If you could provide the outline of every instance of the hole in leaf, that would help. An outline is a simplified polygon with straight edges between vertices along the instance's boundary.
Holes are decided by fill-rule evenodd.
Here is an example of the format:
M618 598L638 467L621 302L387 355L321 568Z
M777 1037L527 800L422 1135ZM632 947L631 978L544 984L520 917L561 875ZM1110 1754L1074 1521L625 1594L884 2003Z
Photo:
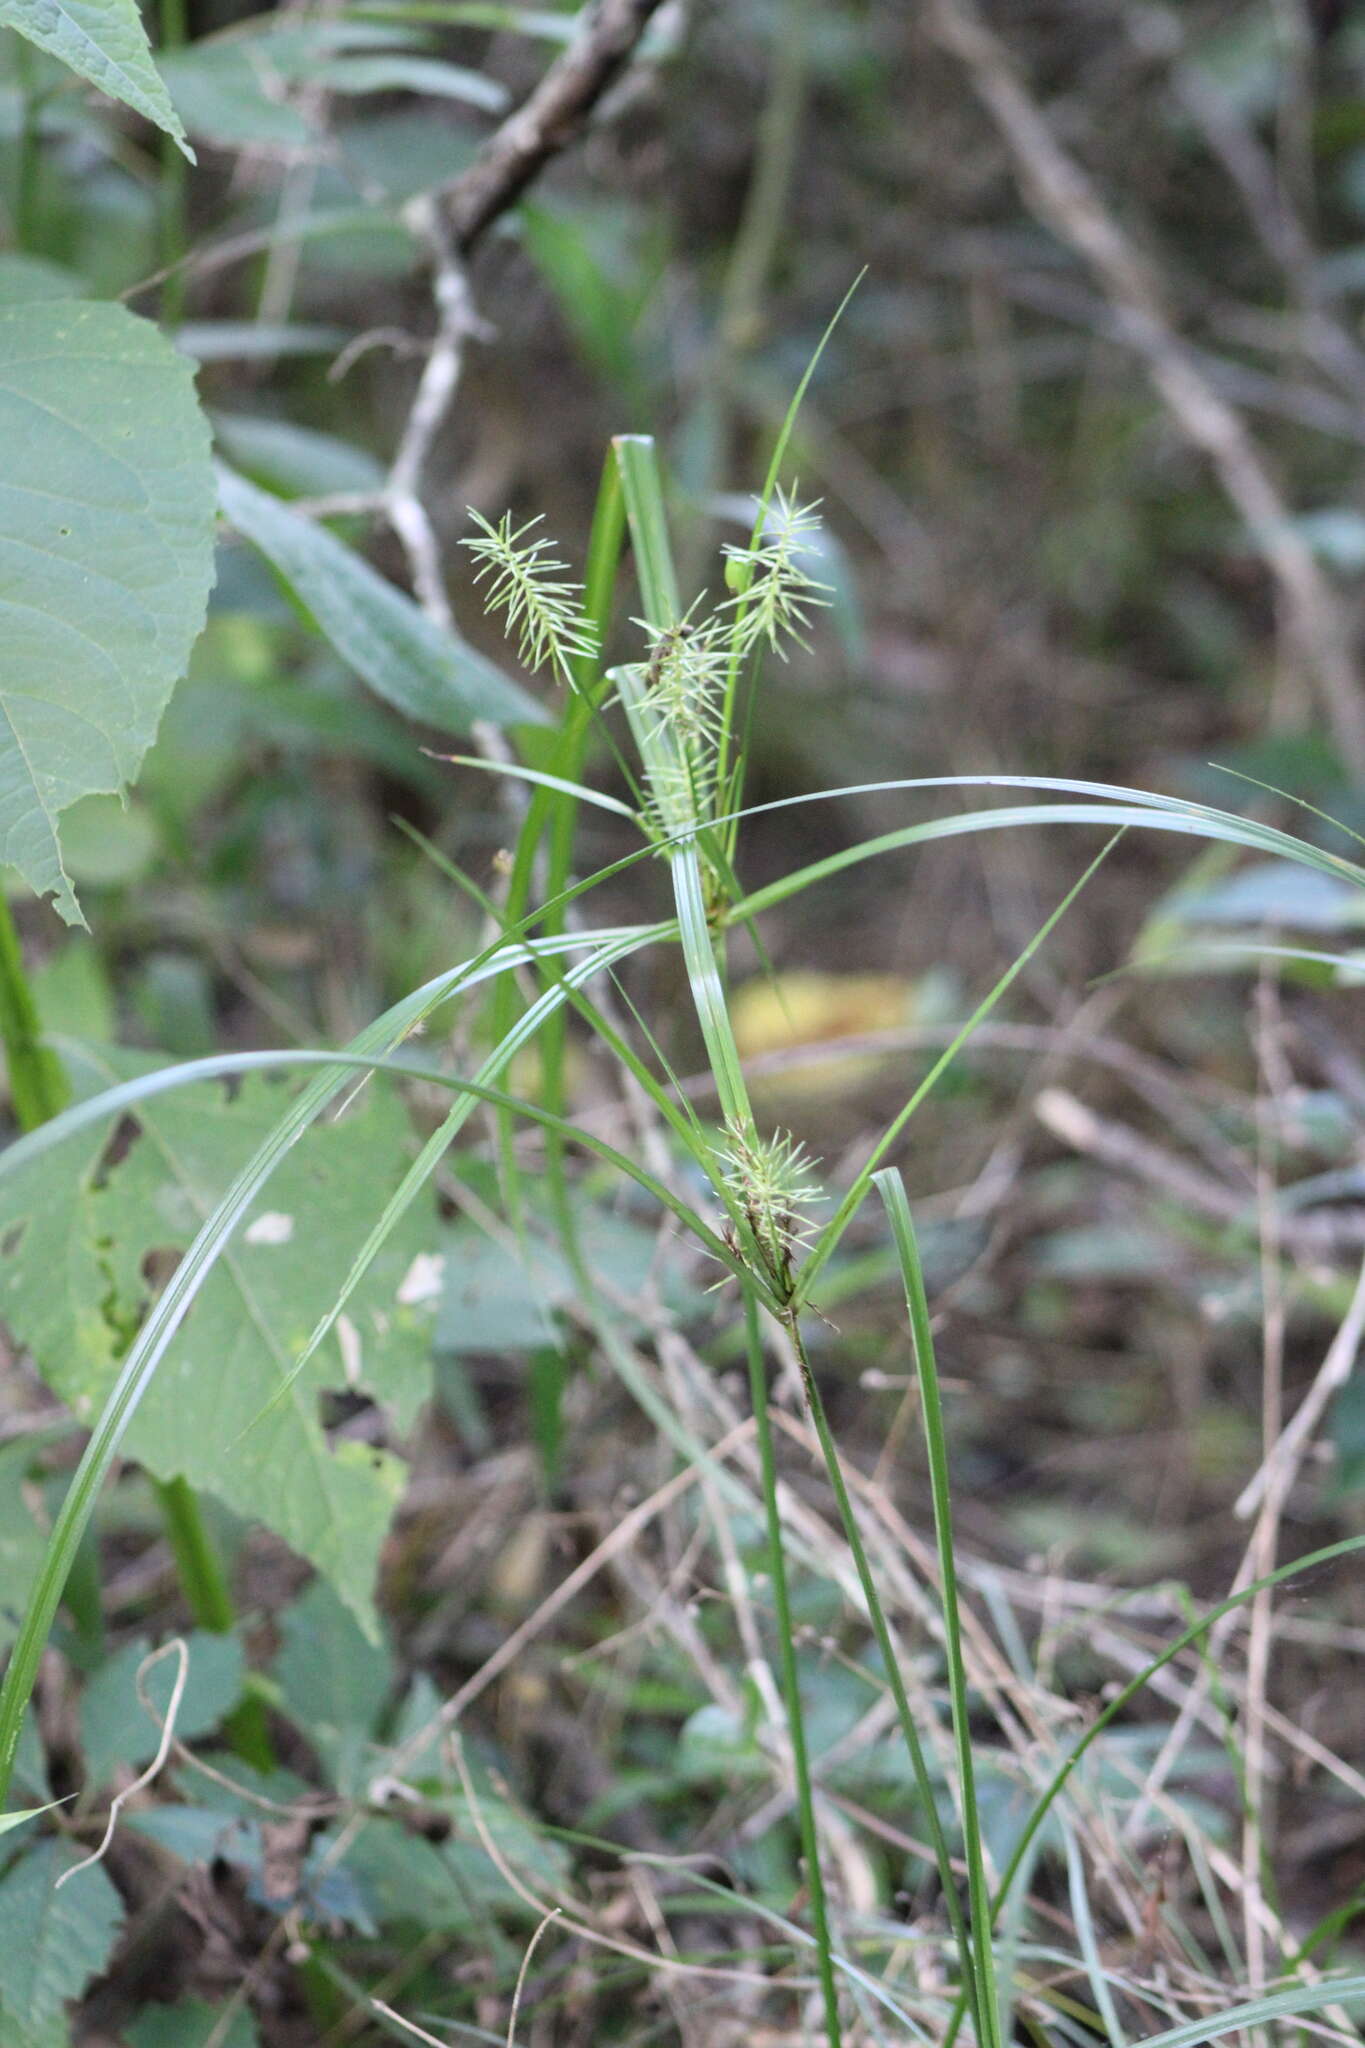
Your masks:
M112 1172L127 1156L140 1133L138 1125L133 1117L123 1116L116 1122L91 1176L91 1186L98 1189L105 1187Z

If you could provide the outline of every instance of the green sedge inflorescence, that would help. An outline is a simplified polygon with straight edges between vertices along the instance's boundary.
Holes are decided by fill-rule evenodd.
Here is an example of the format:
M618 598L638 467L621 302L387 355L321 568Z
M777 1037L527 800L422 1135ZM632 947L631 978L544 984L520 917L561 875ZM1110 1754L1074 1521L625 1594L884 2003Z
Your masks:
M516 638L519 657L529 669L552 668L571 686L573 661L596 654L596 634L581 610L582 585L562 579L567 563L554 558L555 543L546 535L526 538L541 522L540 514L515 530L507 513L495 526L475 510L468 508L481 533L461 542L478 560L473 577L489 613L503 613L508 636Z
M769 650L784 657L789 643L803 645L812 610L828 604L831 592L806 566L819 549L819 508L779 491L763 506L751 540L723 548L727 597L710 605L699 595L678 618L633 620L646 639L645 659L611 671L641 760L646 798L639 824L665 850L691 845L700 862L707 917L725 895L723 876L714 867L718 828L739 784L725 767L736 709L736 687L747 663ZM716 1183L733 1220L726 1233L779 1300L790 1299L799 1255L814 1231L808 1211L821 1195L804 1148L788 1133L760 1136L740 1085L738 1112L730 1114L715 1156ZM582 612L582 592L535 519L516 529L507 514L496 524L472 512L480 531L463 543L477 558L475 577L489 610L501 614L526 666L551 670L573 687L578 664L597 651L595 632Z
M734 631L744 654L764 645L785 659L785 641L805 647L810 610L828 605L831 587L810 574L802 559L818 556L821 525L818 500L804 506L778 488L756 537L746 545L728 544L723 548L726 581L733 594L722 609L734 612Z
M815 1223L809 1212L823 1195L806 1148L789 1133L778 1131L767 1137L731 1123L719 1158L723 1183L738 1203L767 1276L780 1300L790 1296L796 1262L814 1234Z
M701 595L674 621L635 620L647 641L646 660L629 666L632 688L626 698L644 763L650 802L649 828L665 839L713 821L721 798L719 769L736 672L764 647L784 657L790 642L803 646L812 610L829 604L830 590L805 564L819 552L819 503L804 504L778 489L749 542L724 546L725 582L731 594L707 612ZM539 517L515 528L508 513L495 523L470 508L479 532L462 543L478 560L474 575L490 613L501 613L522 661L531 669L549 669L572 687L575 664L596 652L596 634L582 611L582 585L567 578L551 538L535 532Z

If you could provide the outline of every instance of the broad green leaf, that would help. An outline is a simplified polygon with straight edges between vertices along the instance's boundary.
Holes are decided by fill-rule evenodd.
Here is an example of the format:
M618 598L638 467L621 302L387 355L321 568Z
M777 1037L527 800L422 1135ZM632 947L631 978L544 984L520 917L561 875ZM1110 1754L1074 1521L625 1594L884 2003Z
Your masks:
M400 91L459 101L496 114L504 110L508 101L505 87L477 72L426 55L387 51L367 55L353 54L337 56L318 68L317 83L333 91L352 95Z
M0 1883L0 1922L5 1934L0 1946L0 2040L7 2041L44 2030L106 1963L123 1910L118 1895L101 1867L89 1868L57 1891L56 1879L80 1859L67 1846L48 1840L20 1858Z
M544 713L483 655L427 618L414 602L325 529L225 468L219 467L219 494L222 511L231 524L266 556L340 654L379 695L410 716L448 731L465 732L481 717L498 723L543 722Z
M145 878L160 848L156 820L137 798L125 803L110 795L96 795L82 799L63 815L62 843L65 866L74 883L81 887L127 887Z
M538 1225L519 1241L512 1233L496 1241L472 1223L460 1221L443 1234L439 1264L431 1274L440 1298L434 1334L438 1351L459 1354L530 1350L555 1342L554 1312L574 1300L578 1287L566 1257ZM658 1255L657 1231L585 1203L578 1205L579 1244L595 1275L625 1300L642 1294L653 1277L661 1278L670 1308L684 1315L698 1306L698 1297L683 1284L671 1264L661 1276L654 1272Z
M394 1684L393 1663L386 1650L364 1638L354 1621L325 1582L315 1581L286 1612L282 1620L283 1644L273 1670L288 1714L310 1735L320 1728L338 1730L353 1724L369 1735Z
M98 1667L83 1690L80 1703L81 1748L88 1790L107 1784L118 1766L138 1767L152 1761L161 1739L161 1728L138 1697L138 1674L152 1647L144 1637L123 1644ZM176 1736L191 1742L213 1732L240 1698L245 1672L244 1650L236 1636L195 1631L186 1638L187 1667L185 1683L175 1724ZM160 1716L167 1714L178 1675L177 1656L167 1653L144 1674L142 1689Z
M284 1708L322 1759L333 1784L346 1796L362 1798L375 1768L372 1731L393 1685L393 1666L387 1650L364 1637L354 1618L324 1581L316 1580L290 1609L283 1621L284 1643L274 1669Z
M0 305L15 305L40 300L80 298L85 295L84 281L74 272L46 258L6 251L0 258Z
M355 189L382 194L392 207L456 176L472 162L477 149L477 133L459 121L450 109L411 104L379 113L366 108L336 131L335 140L341 152L340 166Z
M485 1849L464 1793L434 1798L432 1804L447 1813L453 1825L450 1837L438 1846L414 1836L395 1821L373 1818L348 1848L344 1868L357 1885L377 1921L389 1924L409 1922L454 1933L476 1924L491 1909L524 1919L526 1902L511 1890ZM479 1818L507 1863L533 1885L556 1890L566 1882L570 1859L563 1846L543 1836L474 1757L465 1758L478 1788Z
M0 0L0 26L9 26L31 42L51 54L110 97L122 102L174 138L190 161L194 161L183 128L156 67L136 0Z
M246 1519L265 1523L317 1566L368 1631L376 1628L371 1592L378 1554L402 1481L399 1459L351 1440L329 1444L318 1418L319 1397L326 1388L354 1387L381 1399L406 1429L429 1391L429 1312L400 1300L405 1277L426 1242L419 1209L406 1216L348 1305L347 1319L256 1428L369 1226L377 1192L399 1180L406 1161L407 1121L393 1101L370 1090L346 1118L310 1132L283 1160L263 1201L214 1270L128 1431L125 1450L160 1478L181 1475ZM78 1417L94 1414L149 1303L148 1271L166 1273L234 1174L278 1121L289 1098L284 1087L252 1079L233 1100L220 1087L197 1087L159 1098L139 1113L142 1134L101 1172L108 1129L98 1127L63 1156L36 1159L0 1184L0 1314ZM85 1052L72 1062L81 1081L107 1083L157 1064L127 1053Z
M480 1926L480 1902L469 1898L441 1847L413 1833L399 1823L381 1816L371 1819L346 1855L345 1868L356 1883L375 1921L385 1926L412 1925L449 1934L472 1935Z
M58 816L84 795L119 792L134 779L204 619L213 561L213 489L208 430L195 398L192 368L151 325L113 304L51 300L0 308L0 631L6 650L0 686L0 855L40 893L52 893L67 922L83 922L62 860Z
M116 1001L110 975L91 937L74 933L60 949L50 953L30 971L29 980L38 1006L41 1023L47 1033L59 1032L101 1043L115 1036Z
M316 132L301 110L286 100L281 89L283 82L259 44L265 39L220 35L206 38L162 57L161 72L185 125L196 138L221 148L261 147L281 149L304 148L316 140Z
M208 1863L221 1860L247 1870L259 1870L262 1850L258 1812L248 1819L236 1809L238 1804L227 1794L223 1804L210 1808L187 1804L161 1804L127 1814L127 1825L187 1863Z
M204 2048L211 2040L216 2048L258 2048L259 2035L248 2007L238 2006L222 2032L225 2009L194 1999L172 2007L151 2006L123 2028L122 2035L131 2048Z
M1340 931L1365 926L1365 890L1320 872L1280 860L1253 863L1211 886L1179 889L1165 899L1155 915L1192 924L1260 925L1270 924L1308 931Z

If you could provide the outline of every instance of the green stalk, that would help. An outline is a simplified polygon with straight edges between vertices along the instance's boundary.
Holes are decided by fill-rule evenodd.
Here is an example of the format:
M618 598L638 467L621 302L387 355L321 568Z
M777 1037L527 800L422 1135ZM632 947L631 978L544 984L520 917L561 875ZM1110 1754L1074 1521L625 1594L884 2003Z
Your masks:
M28 39L13 30L15 73L20 95L20 119L16 145L15 239L19 251L31 251L38 247L37 186L39 155L39 116L42 98L36 86L34 51Z
M572 688L553 763L554 771L567 782L578 782L582 776L590 730L600 708L602 659L611 623L615 585L625 533L625 509L618 465L610 446L605 457L590 533L584 584L583 614L592 626L596 652L578 657L572 664ZM580 805L572 794L545 789L538 816L549 810L545 892L553 907L543 921L547 934L566 930L567 905L562 899L570 881ZM548 1486L555 1484L562 1403L570 1375L569 1361L562 1348L540 1352L532 1361L528 1392ZM566 1144L560 1133L546 1131L545 1176L549 1204L562 1252L581 1289L587 1267L566 1172ZM540 1098L547 1109L561 1115L566 1107L565 1060L568 1037L568 1010L561 1005L552 1010L539 1033Z
M769 1406L767 1370L764 1362L757 1300L751 1287L745 1286L745 1320L751 1399L756 1427L767 1532L769 1571L778 1639L784 1700L791 1744L799 1821L829 2048L841 2048L842 2039L833 1956L815 1816L813 1790L800 1689L777 1492L777 1475Z
M550 907L542 921L547 932L563 931L578 805L561 792L542 785L534 788L520 829L500 918L507 927L519 925L527 914L535 879L536 862L548 828L550 835L550 872L546 891ZM606 640L625 522L620 473L613 449L607 452L590 535L584 594L584 616L594 625L599 650ZM537 762L562 780L578 780L597 703L597 658L589 655L573 663L573 685L547 761ZM518 1227L522 1215L521 1188L510 1119L498 1118L499 1171L511 1222ZM542 1042L546 1106L561 1108L565 1034L563 1014L559 1013ZM495 1043L502 1043L513 1027L519 1003L515 981L509 976L497 981L490 1006L490 1031ZM572 1229L562 1185L562 1159L555 1157L549 1166L552 1194L562 1227Z
M653 437L638 435L615 436L612 446L619 468L642 602L650 622L663 631L676 622L682 613L678 585L667 528L664 493Z
M979 2042L986 2043L971 1945L956 1886L950 1854L920 1737L913 1720L895 1646L865 1548L817 1382L812 1371L796 1313L789 1308L784 1322L799 1362L807 1402L845 1536L854 1564L888 1681L921 1802L962 1967L965 1995L977 2018Z
M0 1036L7 1060L12 1109L20 1128L28 1132L61 1112L70 1100L69 1083L56 1053L43 1042L41 1019L23 964L22 951L7 899L0 892Z
M698 846L705 820L693 817L670 819L670 866L678 915L679 932L690 988L725 1120L734 1132L749 1135L756 1130L725 997L723 973L723 932L712 932L707 915L705 885ZM663 629L680 617L677 578L669 539L662 479L653 440L642 436L620 436L615 442L642 600L650 621ZM670 736L644 711L639 678L627 669L613 671L651 786L659 790L675 782L676 758Z
M152 1479L152 1490L162 1514L165 1533L177 1567L178 1579L196 1626L213 1634L228 1635L236 1624L236 1609L223 1560L210 1535L193 1490L181 1475L167 1481ZM224 1722L224 1732L233 1751L248 1763L267 1772L275 1766L277 1759L270 1733L265 1700L250 1689Z
M887 1209L904 1282L918 1374L940 1569L941 1606L969 1887L978 2037L981 2048L999 2048L1001 2028L994 1977L991 1899L982 1849L970 1727L970 1706L962 1641L952 1525L946 1437L922 1264L903 1183L897 1171L885 1170L874 1175L874 1183Z
M227 1634L235 1622L235 1609L223 1562L210 1537L192 1489L181 1475L167 1480L152 1480L152 1488L162 1515L167 1540L175 1560L181 1587L196 1625L212 1633Z
M1116 1717L1149 1685L1154 1675L1193 1645L1222 1618L1267 1589L1279 1586L1305 1572L1365 1549L1365 1535L1356 1535L1307 1554L1246 1585L1211 1608L1171 1640L1169 1644L1113 1696L1069 1752L1037 1800L1005 1866L992 1902L992 1924L998 1919L1031 1852L1043 1823L1080 1761ZM960 1994L945 2028L941 2048L953 2048L965 2013L965 2000ZM1150 2038L1143 2048L1155 2048L1158 2041L1171 2048L1171 2034Z
M554 763L554 772L571 783L581 780L592 722L597 709L599 665L610 628L617 573L625 532L625 508L618 463L609 447L604 463L590 534L585 575L583 612L593 629L597 655L581 657L573 664L573 687ZM546 893L552 904L562 897L570 879L579 810L576 798L546 793L550 800ZM567 1013L558 1008L546 1022L540 1037L541 1096L546 1107L560 1113L565 1107L564 1067L567 1038ZM565 1177L563 1144L556 1138L546 1145L546 1179L561 1235L571 1240L575 1230ZM564 931L566 906L561 902L543 921L547 934Z

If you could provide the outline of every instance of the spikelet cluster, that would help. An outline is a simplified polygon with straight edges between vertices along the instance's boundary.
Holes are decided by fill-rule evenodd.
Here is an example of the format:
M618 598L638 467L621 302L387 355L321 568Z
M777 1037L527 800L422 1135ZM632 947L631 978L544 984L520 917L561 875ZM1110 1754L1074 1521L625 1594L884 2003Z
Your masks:
M716 766L720 754L723 696L729 656L718 617L696 621L696 602L682 620L668 629L637 619L649 642L648 660L639 671L643 685L643 706L660 742L652 751L650 782L657 820L666 833L691 827L714 814Z
M554 543L545 535L527 538L540 523L539 515L515 530L507 513L495 526L475 510L468 510L481 532L460 542L477 557L473 580L481 587L486 610L503 614L509 635L516 638L520 660L531 670L551 666L572 687L572 663L596 653L596 635L581 609L582 585L563 579L567 564L554 558Z
M730 1126L720 1157L722 1179L740 1204L770 1279L783 1296L790 1290L794 1264L816 1227L808 1212L822 1192L814 1173L814 1165L804 1147L790 1133L778 1131L765 1138L753 1131Z
M773 494L757 541L723 548L730 597L700 617L701 598L671 624L636 620L646 639L646 658L634 665L631 715L644 758L648 786L647 825L664 842L716 821L722 807L718 765L726 756L726 712L739 664L764 646L782 655L791 641L804 646L812 611L829 603L830 589L806 565L818 555L818 503L803 504L779 489ZM461 542L477 560L474 575L489 612L502 614L524 664L532 668L550 667L572 686L575 664L597 652L595 631L582 612L582 586L568 579L549 536L536 532L538 517L515 529L508 513L495 525L470 508L479 532Z
M804 506L778 488L774 494L762 532L755 544L726 544L727 581L735 594L722 609L734 612L734 628L744 654L764 644L785 659L784 641L792 641L805 648L811 610L828 605L832 587L812 575L804 563L818 556L818 500Z

